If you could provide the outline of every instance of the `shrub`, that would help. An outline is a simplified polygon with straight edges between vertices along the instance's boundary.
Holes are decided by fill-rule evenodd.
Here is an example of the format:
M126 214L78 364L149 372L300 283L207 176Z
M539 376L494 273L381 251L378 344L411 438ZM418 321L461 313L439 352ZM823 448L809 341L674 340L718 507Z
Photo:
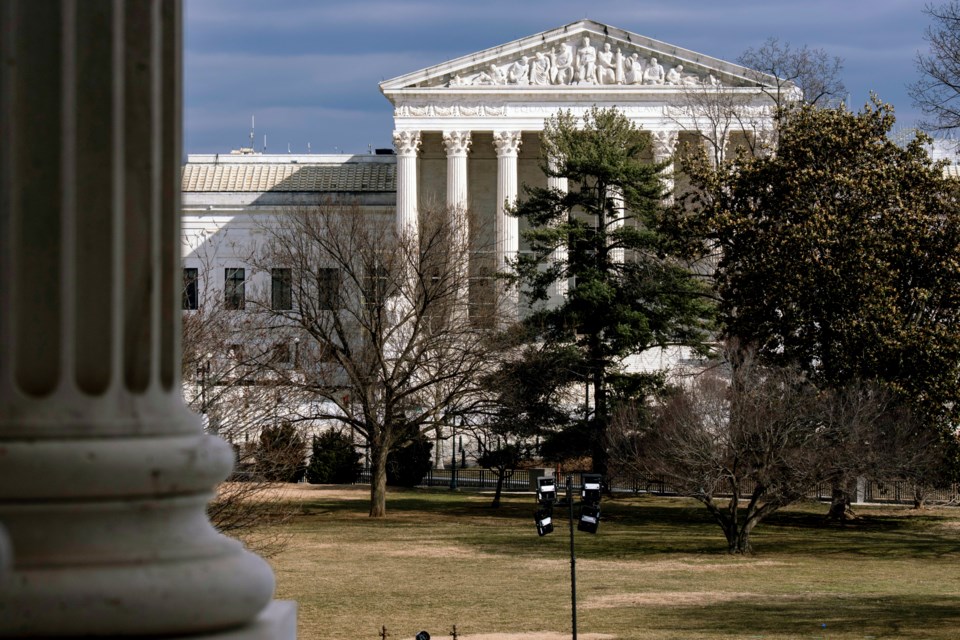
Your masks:
M329 430L313 438L312 447L312 455L306 470L307 481L314 484L352 484L358 479L361 469L360 459L361 455L355 448L352 438L348 435L336 430Z
M432 443L424 434L418 433L417 435L399 443L388 453L386 468L387 484L393 486L413 487L419 484L423 478L430 470L432 463Z
M291 423L284 423L278 426L262 428L260 438L255 453L255 463L257 473L266 480L272 482L297 482L303 478L306 467L304 463L306 443L303 437Z

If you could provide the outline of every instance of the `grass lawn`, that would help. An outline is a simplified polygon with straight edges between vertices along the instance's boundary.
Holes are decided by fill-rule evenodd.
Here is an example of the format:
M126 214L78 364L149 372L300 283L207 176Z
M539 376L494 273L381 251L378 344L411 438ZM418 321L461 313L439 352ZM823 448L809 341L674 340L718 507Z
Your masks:
M905 508L858 508L862 519L845 527L820 525L826 506L813 504L792 508L761 524L754 532L754 557L728 557L722 533L695 502L679 499L632 497L603 500L604 519L596 536L577 532L578 635L584 638L658 639L919 638L960 639L960 511L953 509L914 512ZM395 640L413 637L422 628L439 640L448 637L454 624L467 640L553 640L570 636L569 532L565 520L558 519L555 533L539 539L532 520L534 502L531 495L508 495L499 511L489 508L490 494L428 490L390 491L386 520L368 519L367 489L298 485L286 495L301 504L301 513L283 527L291 534L285 550L271 560L277 575L277 597L299 602L299 637L303 640L376 640L383 625Z

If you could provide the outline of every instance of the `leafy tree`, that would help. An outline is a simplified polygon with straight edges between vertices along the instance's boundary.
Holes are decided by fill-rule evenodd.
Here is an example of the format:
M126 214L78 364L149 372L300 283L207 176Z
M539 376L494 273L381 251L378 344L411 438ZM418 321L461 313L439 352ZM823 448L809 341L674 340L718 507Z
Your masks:
M921 124L932 131L952 131L960 127L960 2L952 0L941 5L927 4L924 10L932 19L932 23L925 32L925 37L930 47L929 53L917 53L916 62L920 77L910 88L910 94L916 104L929 119Z
M590 421L594 470L605 474L607 463L605 445L609 411L610 378L626 355L671 342L694 343L702 337L706 311L699 284L688 268L671 255L668 239L660 230L658 216L664 194L660 174L662 167L644 159L650 139L616 109L593 109L587 112L581 125L571 113L561 113L547 121L541 137L543 171L549 176L568 179L569 191L525 186L527 197L514 211L531 224L524 237L530 248L516 262L516 276L535 306L547 298L549 286L560 280L572 280L567 299L556 308L538 310L529 317L528 325L542 341L554 348L575 348L581 356L585 381L592 389L594 411ZM557 259L557 249L566 246L566 259Z
M418 485L430 470L432 465L432 444L425 434L418 431L411 437L399 440L387 456L386 475L387 484L392 486L413 487Z
M356 449L353 439L341 431L331 429L313 437L312 446L312 454L306 470L306 477L308 482L316 484L351 484L358 479L361 471L361 455Z
M273 482L298 482L304 475L306 468L304 462L306 450L306 442L295 426L289 423L283 423L276 426L269 426L262 429L255 453L256 467L257 472L267 480Z
M780 113L780 142L775 156L747 158L713 167L704 157L686 159L684 166L693 187L676 210L682 217L681 227L694 238L706 238L708 248L719 252L716 276L724 334L756 345L766 362L800 366L823 389L837 389L858 380L878 381L893 393L929 428L938 426L946 432L956 420L960 357L960 216L957 206L957 185L942 176L942 166L931 161L923 147L928 139L923 136L900 148L887 137L894 121L892 109L876 100L859 113L807 106ZM840 499L842 482L837 481L835 498Z

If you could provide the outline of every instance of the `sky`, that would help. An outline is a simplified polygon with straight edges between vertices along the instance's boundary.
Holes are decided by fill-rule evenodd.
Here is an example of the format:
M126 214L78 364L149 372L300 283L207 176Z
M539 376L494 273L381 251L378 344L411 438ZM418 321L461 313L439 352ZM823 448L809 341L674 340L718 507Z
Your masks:
M749 47L757 48L772 36L795 47L821 48L844 61L842 74L852 108L860 108L873 92L896 108L897 128L914 128L921 116L909 97L907 86L917 79L916 55L928 49L923 34L929 23L922 0L282 0L185 0L184 148L187 153L222 153L248 144L252 115L256 117L256 145L259 151L267 135L267 151L273 153L312 153L365 153L371 148L392 147L393 109L379 89L379 82L586 18L731 62Z

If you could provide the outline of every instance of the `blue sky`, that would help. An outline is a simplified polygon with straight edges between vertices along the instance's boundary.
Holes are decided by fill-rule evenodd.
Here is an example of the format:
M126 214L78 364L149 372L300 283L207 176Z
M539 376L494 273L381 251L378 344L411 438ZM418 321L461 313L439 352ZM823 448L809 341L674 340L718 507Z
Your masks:
M854 107L864 104L872 90L896 108L898 127L913 127L920 116L907 95L907 85L916 80L915 57L927 47L922 35L929 22L920 0L596 0L592 2L565 0L185 0L185 150L189 153L225 152L248 143L251 114L256 116L257 147L267 134L268 152L306 152L309 142L314 153L365 152L368 147L391 147L392 109L377 87L380 81L586 18L733 62L747 47L756 47L772 36L796 46L818 47L845 60L842 75Z

